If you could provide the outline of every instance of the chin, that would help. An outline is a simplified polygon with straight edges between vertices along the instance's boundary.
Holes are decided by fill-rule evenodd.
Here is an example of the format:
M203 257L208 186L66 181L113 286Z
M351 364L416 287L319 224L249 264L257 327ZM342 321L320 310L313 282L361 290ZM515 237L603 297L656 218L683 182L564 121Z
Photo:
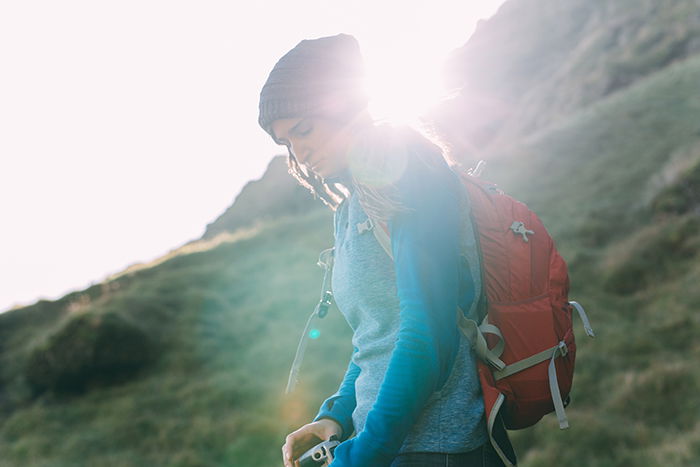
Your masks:
M346 170L342 167L338 167L338 164L334 164L320 163L312 172L323 179L334 178L340 176Z
M330 171L321 166L321 167L314 170L313 171L316 175L322 178L326 178L334 176L333 175L332 171Z
M325 180L326 179L334 178L340 175L340 171L326 170L321 170L323 171L316 172L319 176Z

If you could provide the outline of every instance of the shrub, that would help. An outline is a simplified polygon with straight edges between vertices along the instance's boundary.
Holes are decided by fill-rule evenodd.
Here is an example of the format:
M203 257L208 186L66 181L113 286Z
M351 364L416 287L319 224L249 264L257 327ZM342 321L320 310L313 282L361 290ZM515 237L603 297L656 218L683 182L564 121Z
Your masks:
M46 390L64 393L81 392L91 383L113 383L125 380L133 375L154 357L154 346L147 334L115 312L100 313L88 312L71 318L57 331L47 338L45 342L31 351L25 370L25 377L36 393Z
M696 165L681 175L677 181L660 192L652 202L652 208L655 213L660 214L683 214L700 210L700 163Z
M699 389L698 380L694 373L694 365L686 362L656 364L641 373L632 371L622 375L618 389L612 396L609 406L611 411L631 421L635 421L655 427L674 428L681 430L691 429L697 421L697 405L695 398Z
M605 280L605 289L611 292L626 294L633 293L652 285L656 282L661 282L676 276L684 271L686 266L691 263L700 248L698 244L698 233L700 229L700 221L696 216L690 215L682 218L673 218L661 225L651 225L635 237L629 240L624 250L616 247L619 251L615 252L608 269Z

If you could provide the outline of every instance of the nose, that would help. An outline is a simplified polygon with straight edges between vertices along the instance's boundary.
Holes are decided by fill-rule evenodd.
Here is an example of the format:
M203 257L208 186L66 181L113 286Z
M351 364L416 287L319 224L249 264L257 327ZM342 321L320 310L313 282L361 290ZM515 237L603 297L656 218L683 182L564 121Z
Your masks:
M297 160L298 164L304 164L308 156L308 152L303 150L302 146L298 143L295 145L294 141L290 141L289 146L290 150Z

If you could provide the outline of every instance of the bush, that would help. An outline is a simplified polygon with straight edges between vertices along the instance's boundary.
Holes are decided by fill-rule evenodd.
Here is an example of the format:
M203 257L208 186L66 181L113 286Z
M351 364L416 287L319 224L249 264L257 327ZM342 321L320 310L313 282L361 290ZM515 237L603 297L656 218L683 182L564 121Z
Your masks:
M669 186L656 196L652 203L652 208L655 213L660 214L683 214L691 212L698 212L700 209L700 164L698 164L681 175L679 179L673 184Z
M605 290L616 293L627 294L642 290L658 282L662 282L677 276L685 271L687 265L692 262L700 249L698 235L700 228L700 219L692 215L681 218L673 218L661 225L651 225L629 240L619 251L614 253L605 278Z
M122 381L132 376L154 357L154 345L147 334L115 312L105 313L84 313L70 319L43 343L31 351L25 370L25 377L36 393L48 390L64 393L81 392L90 384L97 383L109 384Z
M656 364L642 372L629 371L623 375L609 405L611 411L630 421L634 421L654 427L663 427L667 429L690 430L697 421L697 404L695 399L699 389L698 380L694 373L694 363L680 362Z

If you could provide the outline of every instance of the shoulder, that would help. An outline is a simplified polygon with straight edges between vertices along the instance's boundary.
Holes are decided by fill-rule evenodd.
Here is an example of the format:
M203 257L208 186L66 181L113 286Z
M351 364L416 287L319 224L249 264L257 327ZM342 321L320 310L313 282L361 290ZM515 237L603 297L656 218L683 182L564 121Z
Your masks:
M358 135L356 141L350 149L349 160L350 170L355 181L364 184L386 184L395 183L404 173L407 169L437 171L448 169L448 165L439 146L418 130L406 125L397 126L386 124L381 124L372 127Z
M409 207L432 206L440 208L443 203L458 199L459 195L459 179L444 157L440 148L428 140L424 141L417 141L407 147L402 175L396 180L396 187L399 201Z
M441 148L417 130L406 126L379 125L374 128L360 139L360 143L355 146L350 156L350 165L353 181L362 199L363 208L376 217L387 220L402 211L409 211L424 205L436 205L446 198L454 198L457 193L457 178L445 159Z

